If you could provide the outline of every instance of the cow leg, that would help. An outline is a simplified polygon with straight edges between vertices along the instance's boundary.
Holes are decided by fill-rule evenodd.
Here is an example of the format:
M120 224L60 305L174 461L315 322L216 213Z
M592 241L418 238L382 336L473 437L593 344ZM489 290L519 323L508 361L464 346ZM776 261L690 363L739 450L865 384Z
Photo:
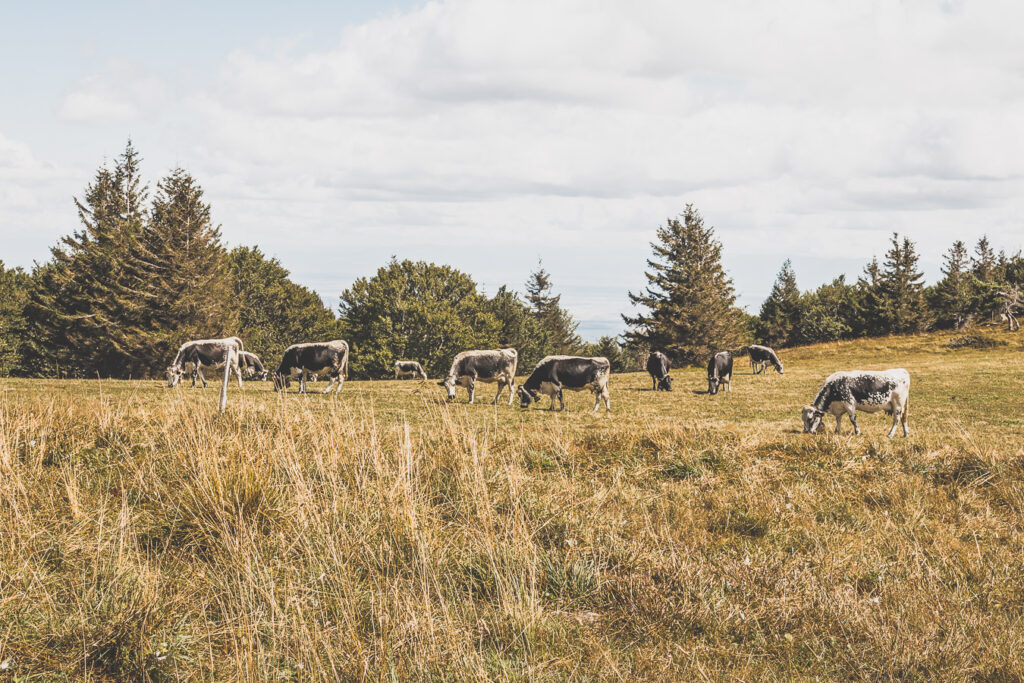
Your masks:
M901 421L904 437L908 437L909 435L908 415L909 399L907 398L904 402L902 411L901 412Z
M561 387L559 387L558 392L558 397L560 405L560 411L565 411L565 405L564 400L563 391Z
M601 395L605 402L607 412L610 412L610 393L608 389L607 385L602 387L602 391Z
M497 392L492 402L492 405L496 405L505 386L505 381L500 379L497 383Z
M852 406L846 410L850 420L853 425L855 435L860 435L860 431L859 426L857 422L856 415L856 408Z
M836 425L835 432L837 435L840 434L841 420L842 416L846 413L840 413L836 415Z
M556 392L552 392L550 395L550 403L549 410L554 412L555 408Z
M469 385L467 388L469 399L469 404L473 404L475 396L475 386L476 382L475 378L471 378Z
M343 369L339 367L338 372L336 391L336 394L340 394L345 377Z
M727 391L731 393L731 374L726 376L725 381L727 387Z
M509 396L508 405L511 406L513 402L515 395L515 390L514 375L509 381L508 387L509 389Z
M325 390L322 391L323 394L329 394L337 378L337 376L333 374L328 374L328 384Z
M594 407L592 411L596 413L599 409L600 404L602 395L602 391L598 390L594 392L595 396L595 403Z
M204 389L208 386L207 382L204 377L199 366L196 366L193 377L193 387L195 384L195 376L198 375L198 377L201 381Z
M306 373L305 368L300 368L299 378L300 390L299 394L306 394Z

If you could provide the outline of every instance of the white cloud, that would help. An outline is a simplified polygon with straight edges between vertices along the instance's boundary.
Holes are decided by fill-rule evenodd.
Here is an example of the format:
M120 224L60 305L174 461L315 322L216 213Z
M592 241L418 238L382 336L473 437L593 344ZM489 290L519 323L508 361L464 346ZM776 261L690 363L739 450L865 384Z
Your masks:
M951 240L987 234L1010 250L1024 246L1020 220L1024 191L1024 56L1017 43L1024 5L1008 2L712 3L516 0L451 0L346 28L331 50L303 51L292 42L282 49L236 50L212 70L213 84L146 73L120 62L73 85L62 100L60 116L73 121L160 121L158 141L173 140L174 158L198 175L231 242L258 242L282 257L295 274L331 295L390 255L443 259L474 273L480 281L521 283L539 254L566 290L566 302L583 317L610 320L627 307L625 290L641 286L643 262L655 227L693 201L718 230L744 303L756 307L785 257L792 257L804 287L831 276L835 268L883 252L894 229L916 239L932 271ZM149 160L163 152L143 148Z

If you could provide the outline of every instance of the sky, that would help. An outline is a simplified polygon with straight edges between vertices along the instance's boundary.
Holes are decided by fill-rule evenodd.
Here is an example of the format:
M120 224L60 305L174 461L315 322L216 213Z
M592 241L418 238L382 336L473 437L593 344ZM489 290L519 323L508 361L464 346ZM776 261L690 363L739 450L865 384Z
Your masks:
M497 0L213 3L192 1L25 3L0 1L0 253L5 265L29 267L48 258L50 246L78 227L73 203L101 165L116 157L131 137L151 186L174 167L186 168L201 183L228 246L257 244L332 305L355 278L371 275L392 256L449 264L470 273L489 294L505 283L520 289L540 258L587 339L623 331L620 313L632 313L626 292L640 290L655 230L692 202L715 229L741 306L756 314L785 259L791 259L801 288L810 289L843 273L854 280L872 255L883 256L893 231L916 241L928 282L939 278L943 254L956 238L973 244L982 234L1009 253L1024 249L1024 51L1019 46L1024 3L943 1L755 2Z

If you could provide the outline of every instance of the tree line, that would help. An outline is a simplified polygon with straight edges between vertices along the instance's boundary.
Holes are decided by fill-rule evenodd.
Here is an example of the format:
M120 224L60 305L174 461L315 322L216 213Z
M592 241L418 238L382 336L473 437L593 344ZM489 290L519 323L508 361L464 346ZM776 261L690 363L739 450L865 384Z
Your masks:
M657 230L642 292L627 294L637 313L622 316L627 328L621 336L584 343L542 263L529 275L521 292L504 285L489 297L469 275L449 266L393 258L372 275L359 278L341 294L337 315L311 290L292 281L286 268L255 246L225 247L201 186L185 169L173 169L150 190L141 173L142 158L131 142L111 164L101 166L75 203L80 228L51 248L51 258L28 272L0 264L0 375L139 378L160 375L183 340L237 335L272 365L291 342L343 338L351 344L353 377L376 378L390 375L394 360L418 360L433 377L443 374L455 353L470 348L516 347L523 369L552 353L607 356L614 372L637 369L649 349L663 349L677 364L703 363L712 350L738 347L756 341L779 347L865 336L911 333L937 327L958 328L1003 314L1013 324L1024 285L1024 258L996 252L984 237L970 255L962 242L956 242L946 255L942 281L925 287L914 243L895 234L883 261L872 260L854 284L840 277L812 291L800 292L790 261L785 262L757 317L737 307L733 284L722 264L722 244L692 204Z

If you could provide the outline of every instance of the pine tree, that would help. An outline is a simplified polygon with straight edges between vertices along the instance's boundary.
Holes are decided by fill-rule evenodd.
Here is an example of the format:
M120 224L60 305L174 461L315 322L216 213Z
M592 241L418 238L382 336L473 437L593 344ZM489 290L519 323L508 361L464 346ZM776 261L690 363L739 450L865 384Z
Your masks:
M578 325L569 312L560 306L561 295L552 294L553 286L550 276L539 262L537 269L531 273L526 285L527 300L532 306L533 315L544 336L544 354L573 354L582 346L582 340L577 333Z
M181 342L190 339L235 335L238 313L226 251L221 244L219 227L212 224L210 206L203 201L203 190L187 172L179 168L173 171L159 183L135 256L135 268L144 305L139 312L140 338L136 353L142 362L154 369L161 367Z
M878 298L880 305L880 310L886 331L891 334L904 334L922 331L928 324L926 308L924 304L922 273L918 269L919 258L913 243L907 237L900 241L898 234L893 233L890 249L887 253L878 283Z
M721 263L721 245L714 237L714 228L704 226L703 218L691 203L679 218L669 219L666 225L657 229L657 241L651 243L654 256L646 261L650 270L644 273L649 284L641 294L628 293L631 304L647 309L635 316L622 316L625 323L632 328L624 334L629 345L663 350L678 363L699 364L705 362L711 351L738 345L743 337L742 325L735 304L735 295L731 280L726 274Z
M942 269L943 279L930 290L928 298L932 309L939 325L956 329L962 328L969 321L974 301L974 277L970 271L966 246L962 241L956 240L944 257L945 262Z
M800 293L791 262L788 258L783 264L770 294L761 307L758 326L758 336L761 342L771 346L787 346L795 343L794 331L798 324L798 317L800 310Z
M988 282L992 280L997 268L997 257L986 235L983 235L978 241L975 247L975 254L971 261L973 274L982 282Z
M531 307L525 303L518 293L502 285L489 303L490 309L500 325L497 344L502 348L517 348L520 368L532 368L545 354L546 337L533 315Z
M61 239L61 244L51 249L53 261L41 272L27 311L34 328L54 351L54 359L74 376L126 376L144 369L135 359L134 352L140 334L139 323L144 297L139 288L139 275L133 268L135 254L144 224L147 189L141 180L139 155L130 141L111 169L101 167L81 199L74 199L82 229Z

